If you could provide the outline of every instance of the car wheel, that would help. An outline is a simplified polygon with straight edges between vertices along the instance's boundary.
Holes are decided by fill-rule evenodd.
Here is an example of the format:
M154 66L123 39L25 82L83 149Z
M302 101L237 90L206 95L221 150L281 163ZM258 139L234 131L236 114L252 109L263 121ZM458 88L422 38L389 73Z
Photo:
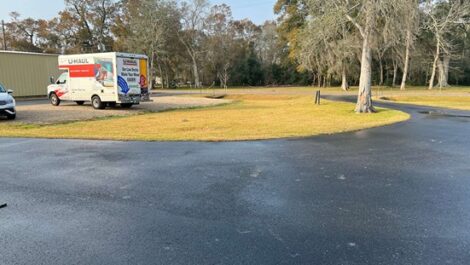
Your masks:
M50 96L50 101L53 106L59 106L61 102L60 98L54 93L53 92Z
M134 105L130 103L124 103L120 104L121 106L121 108L125 108L128 109L132 107Z
M76 101L76 104L81 106L84 105L85 102L83 101Z
M92 97L92 102L93 108L103 110L101 109L105 109L106 105L107 104L104 104L101 100L99 96L96 96Z
M14 120L16 118L16 114L9 114L8 116L7 114L7 119L10 120Z

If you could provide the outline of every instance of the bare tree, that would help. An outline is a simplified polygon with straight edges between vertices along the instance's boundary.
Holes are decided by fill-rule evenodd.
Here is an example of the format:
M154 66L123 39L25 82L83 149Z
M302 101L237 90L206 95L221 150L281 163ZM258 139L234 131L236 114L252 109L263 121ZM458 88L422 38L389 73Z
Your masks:
M372 50L374 41L377 37L378 33L376 27L381 23L389 26L390 32L398 31L401 11L404 3L409 0L392 0L388 1L370 0L333 0L329 1L317 0L308 0L311 18L320 17L323 19L330 17L335 18L331 20L331 25L349 23L356 29L360 37L361 47L361 66L358 97L356 108L356 112L361 113L370 113L375 112L372 102L372 95L371 91L372 81Z
M220 86L226 89L230 76L230 70L233 58L234 34L232 26L233 19L230 7L225 4L220 5L216 5L212 7L210 13L206 19L206 30L207 34L205 42L205 47L207 48L206 57L208 62L210 62L210 68L214 71L216 76L219 80Z
M348 75L352 73L351 69L351 65L354 61L358 51L356 43L358 38L357 33L351 25L346 23L336 23L337 19L337 14L333 13L324 13L314 14L307 20L307 24L301 31L298 39L297 50L297 58L302 67L310 71L318 73L318 85L330 85L333 76L340 78L342 89L346 91L349 89Z
M169 43L170 37L176 32L180 30L180 15L176 3L171 0L141 0L137 3L133 2L127 2L124 8L129 14L128 26L130 30L130 34L126 38L125 44L131 51L141 53L147 54L150 60L150 80L154 81L153 77L158 69L159 74L163 81L162 86L166 83L168 85L170 81L167 74L164 59L169 45L175 45Z
M16 12L11 12L10 15L12 22L8 24L11 26L11 31L15 33L20 36L21 36L25 37L23 38L28 41L30 45L34 45L34 40L39 30L39 26L37 21L31 18L27 18L23 20L21 19L20 18L20 14Z
M80 29L79 34L81 37L81 42L84 47L88 47L93 51L106 51L109 46L108 42L110 42L111 36L110 37L111 26L113 22L113 18L118 10L118 4L112 0L65 0L66 9L75 19L78 23Z
M204 22L206 18L209 4L207 0L192 0L189 2L183 2L181 8L183 31L177 33L180 41L184 46L189 57L190 57L192 65L192 70L194 78L195 87L200 88L201 84L199 72L199 57L203 51L201 50L202 42L202 38L205 26Z
M429 89L433 89L436 77L436 70L439 70L438 83L440 88L447 86L450 57L452 50L452 45L448 38L449 35L456 24L464 24L468 23L468 17L470 14L470 2L466 1L455 0L439 1L427 0L424 4L423 10L426 17L425 28L433 34L435 39L435 49L434 58L431 71L431 76L429 82Z
M404 18L406 26L405 48L404 61L402 81L400 87L401 91L406 89L406 84L408 77L410 62L411 51L413 44L415 36L418 30L419 20L419 4L418 0L410 0L407 7L404 8Z

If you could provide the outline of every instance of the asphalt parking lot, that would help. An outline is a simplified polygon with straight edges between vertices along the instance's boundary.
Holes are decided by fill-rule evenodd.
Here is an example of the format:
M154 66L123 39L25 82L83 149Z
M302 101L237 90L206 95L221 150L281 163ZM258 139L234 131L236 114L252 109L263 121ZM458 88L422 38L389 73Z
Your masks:
M297 264L370 265L385 264L426 265L470 265L470 119L467 112L453 112L448 115L428 114L432 108L388 104L412 113L412 120L385 127L331 136L269 141L218 143L162 143L25 139L0 139L0 163L0 203L7 202L9 206L0 210L0 264Z
M56 107L49 104L48 100L39 100L19 101L17 107L17 119L13 121L1 120L4 122L34 124L50 124L86 120L115 116L123 116L134 115L146 112L156 112L174 109L198 107L204 107L227 103L229 101L221 99L212 99L200 97L186 97L166 96L152 97L152 102L148 102L137 105L130 109L121 109L120 107L108 108L105 110L94 110L89 102L83 106L79 106L72 102L63 102L60 106Z

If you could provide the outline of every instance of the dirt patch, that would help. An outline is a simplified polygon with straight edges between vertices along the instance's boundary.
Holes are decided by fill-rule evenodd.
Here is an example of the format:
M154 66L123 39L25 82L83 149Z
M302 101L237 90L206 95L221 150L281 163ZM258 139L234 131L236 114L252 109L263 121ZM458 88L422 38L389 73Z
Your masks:
M121 109L120 107L110 108L109 107L104 110L94 110L89 103L82 106L78 106L73 102L63 102L60 106L55 107L43 101L31 102L24 103L17 106L17 119L8 123L43 124L51 124L87 120L117 116L128 116L135 115L147 112L159 112L167 110L188 108L212 106L229 103L229 100L201 98L181 97L168 97L156 97L152 98L153 102L148 102L135 106L131 109Z

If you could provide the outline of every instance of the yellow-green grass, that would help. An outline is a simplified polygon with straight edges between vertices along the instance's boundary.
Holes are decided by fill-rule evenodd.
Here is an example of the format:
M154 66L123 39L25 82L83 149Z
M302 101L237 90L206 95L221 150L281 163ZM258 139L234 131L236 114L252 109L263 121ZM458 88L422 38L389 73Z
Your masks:
M22 137L92 139L127 140L158 141L226 141L268 139L290 137L302 137L323 134L332 134L391 124L409 119L409 115L399 111L381 108L377 114L354 114L354 104L341 102L323 101L321 106L314 105L313 98L309 96L297 95L236 95L228 97L235 102L227 105L200 109L180 110L158 113L145 114L130 117L106 119L51 125L30 125L0 124L0 136L9 137Z
M403 103L419 105L426 106L438 107L454 109L465 110L470 110L470 96L431 96L421 95L419 96L401 96L381 97L378 99L384 99L388 101L391 101L399 103Z
M174 91L180 91L196 93L213 93L222 94L227 91L230 94L238 94L267 93L276 93L280 94L287 93L297 93L301 94L306 93L313 93L317 90L320 90L326 93L334 93L345 92L339 87L329 87L303 86L285 87L279 86L281 87L232 87L227 90L218 88L204 88L200 89L188 88L182 88L171 90ZM437 88L429 91L427 87L421 86L408 86L403 92L399 87L377 86L372 87L373 93L386 93L391 92L403 94L413 93L426 94L436 94L459 93L470 93L470 87L461 86L449 87L441 89ZM348 92L352 94L357 93L358 87L351 87ZM158 89L154 91L160 91Z

